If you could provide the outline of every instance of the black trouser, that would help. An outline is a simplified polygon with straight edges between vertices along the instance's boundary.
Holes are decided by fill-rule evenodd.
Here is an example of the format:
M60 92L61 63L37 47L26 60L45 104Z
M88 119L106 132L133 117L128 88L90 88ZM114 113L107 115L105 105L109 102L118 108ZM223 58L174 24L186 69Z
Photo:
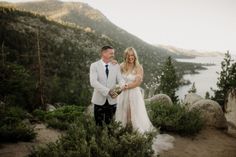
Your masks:
M96 123L96 125L102 126L102 123L105 122L106 124L110 124L110 122L111 122L114 115L116 111L116 104L112 105L110 105L108 101L107 99L104 105L98 105L94 104L94 115Z

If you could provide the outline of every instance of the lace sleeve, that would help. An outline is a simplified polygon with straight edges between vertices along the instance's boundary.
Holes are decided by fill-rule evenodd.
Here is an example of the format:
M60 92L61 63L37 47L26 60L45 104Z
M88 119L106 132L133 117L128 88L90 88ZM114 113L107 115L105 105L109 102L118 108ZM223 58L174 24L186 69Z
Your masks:
M140 82L140 84L143 80L143 72L144 74L142 66L141 66L137 69L136 78L135 77L136 81Z

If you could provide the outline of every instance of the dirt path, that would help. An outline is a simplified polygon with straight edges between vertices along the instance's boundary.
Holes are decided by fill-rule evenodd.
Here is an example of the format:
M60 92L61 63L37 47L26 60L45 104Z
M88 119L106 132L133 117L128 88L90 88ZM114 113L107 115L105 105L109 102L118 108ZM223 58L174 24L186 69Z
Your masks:
M32 142L20 142L12 144L13 143L5 144L0 144L0 157L24 157L29 154L32 147L33 146L35 146L47 143L56 141L61 134L59 131L53 129L47 128L46 127L44 124L36 124L35 129L36 132L38 133L36 139Z
M217 130L208 128L209 129L202 130L195 138L191 138L181 137L177 135L173 135L175 138L175 147L167 152L163 152L160 157L236 157L236 138L231 136L226 133L222 131Z

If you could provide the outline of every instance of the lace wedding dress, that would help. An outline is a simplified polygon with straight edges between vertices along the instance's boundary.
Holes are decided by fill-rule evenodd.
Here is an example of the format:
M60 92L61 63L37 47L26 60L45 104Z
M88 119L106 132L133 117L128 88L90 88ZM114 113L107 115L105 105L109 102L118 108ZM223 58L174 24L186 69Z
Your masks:
M137 88L129 89L124 91L118 96L117 101L117 108L115 117L116 121L121 122L122 126L126 127L127 123L131 123L133 128L133 129L137 130L141 133L143 133L155 129L150 120L148 116L144 101L143 96L141 92L140 87L135 87ZM152 148L154 150L155 154L156 155L163 151L163 150L167 150L173 148L174 137L171 136L167 134L159 134L153 139L153 143ZM128 73L130 74L122 74L123 77L127 84L128 83L133 82L135 79L136 75L132 73Z

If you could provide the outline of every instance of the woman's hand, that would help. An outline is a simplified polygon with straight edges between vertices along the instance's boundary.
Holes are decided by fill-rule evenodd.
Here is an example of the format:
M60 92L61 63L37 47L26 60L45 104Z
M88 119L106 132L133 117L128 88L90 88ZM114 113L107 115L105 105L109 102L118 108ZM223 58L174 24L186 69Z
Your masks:
M126 91L129 87L129 85L127 84L125 84L124 88Z
M128 89L128 84L127 83L123 86L122 86L121 90L122 88L122 91L124 91Z

